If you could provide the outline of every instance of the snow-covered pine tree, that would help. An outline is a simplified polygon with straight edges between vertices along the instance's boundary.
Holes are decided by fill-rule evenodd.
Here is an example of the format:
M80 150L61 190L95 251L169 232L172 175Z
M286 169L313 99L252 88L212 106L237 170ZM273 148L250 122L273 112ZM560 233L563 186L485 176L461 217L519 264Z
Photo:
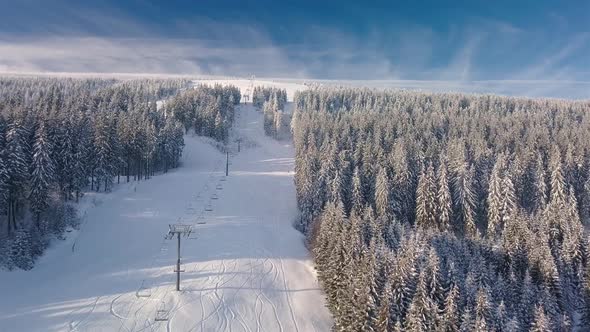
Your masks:
M30 233L26 228L22 227L17 229L14 236L11 241L10 252L10 263L14 266L23 270L29 270L33 268L35 259L33 255L33 245Z
M450 190L449 185L447 165L445 160L442 160L439 167L438 172L438 176L437 207L438 226L440 231L446 232L451 230L452 210L452 199Z
M535 308L534 315L534 319L531 325L530 332L543 332L550 331L552 330L552 326L549 319L546 314L544 309L542 305L537 305Z
M425 273L422 271L419 276L416 292L409 308L405 323L406 331L434 331L438 322L438 308L436 304L428 294L427 282Z
M392 209L395 217L402 223L408 223L413 219L412 215L416 212L411 208L410 199L411 201L412 174L408 159L406 148L406 144L402 140L397 140L394 144L393 151L389 160L394 174L392 181Z
M100 187L103 182L106 184L105 190L107 190L112 180L113 172L114 148L111 144L109 125L109 120L106 112L102 112L97 115L97 119L95 121L94 138L94 142L96 157L96 162L94 174L96 178L97 191L100 190Z
M360 172L358 166L354 170L352 181L352 197L351 201L352 205L351 207L351 211L355 211L357 214L361 214L363 209L365 205L364 196L363 197L361 178L359 172Z
M562 164L559 150L558 148L554 148L551 158L551 179L550 204L556 207L564 207L567 197L567 193L565 181L562 170Z
M504 156L498 155L490 176L487 203L488 219L486 235L492 239L497 239L502 228L503 208L502 203L503 197L503 183L502 176L504 169Z
M473 184L474 168L467 165L464 165L457 170L457 176L454 180L454 195L453 200L457 210L455 227L465 235L465 236L474 238L478 237L479 232L478 231L475 222L475 195L473 191Z
M2 162L4 163L0 163L0 214L7 214L8 192L7 178L8 176L7 163ZM6 130L4 122L1 116L0 119L0 160L6 160L7 156L5 134Z
M377 309L377 315L375 327L375 332L385 332L389 331L392 327L392 323L390 315L391 308L390 304L391 298L391 285L387 281L382 290L379 294L380 296L379 301L379 305Z
M459 307L461 298L459 289L457 285L453 284L450 289L446 296L444 306L441 317L438 324L437 331L446 332L458 332L460 325L460 320Z
M375 210L378 216L388 217L391 215L390 210L390 187L391 187L387 173L385 167L380 167L377 176L375 183L375 196L374 200L375 204Z
M14 120L9 124L6 136L6 174L7 200L8 204L7 211L7 224L8 234L10 234L12 229L18 228L16 223L19 203L24 199L24 189L27 181L28 173L28 164L27 157L29 148L25 138L26 132L19 120Z
M475 327L475 322L472 315L472 308L468 307L465 307L461 316L461 323L459 329L460 332L473 332Z
M545 208L545 207L548 202L548 193L547 188L546 173L542 156L539 152L536 157L534 180L534 199L535 205L533 211L539 211Z
M582 290L583 301L581 307L580 326L590 326L590 264L588 264L584 272Z
M425 170L421 174L419 178L416 196L416 225L426 229L438 229L436 221L436 186L434 169L431 163L429 163Z
M502 216L500 230L504 229L506 224L516 217L517 211L516 195L514 185L511 179L510 173L507 173L503 179L502 184L502 199L501 204L502 208L501 213Z
M532 323L534 318L533 305L537 302L538 292L538 287L533 284L531 277L528 270L525 275L524 279L522 283L522 293L521 297L520 302L517 308L519 311L519 317L520 325L524 328L528 328Z
M489 298L488 290L485 288L480 288L477 293L475 301L476 301L475 312L475 327L474 331L481 332L489 331L494 329L492 318L491 310L492 310Z
M35 216L37 228L40 228L41 214L48 208L49 191L53 182L54 170L53 162L50 157L51 153L51 143L48 139L45 124L41 123L37 130L34 143L31 170L31 176L30 180L31 190L29 196L31 210Z

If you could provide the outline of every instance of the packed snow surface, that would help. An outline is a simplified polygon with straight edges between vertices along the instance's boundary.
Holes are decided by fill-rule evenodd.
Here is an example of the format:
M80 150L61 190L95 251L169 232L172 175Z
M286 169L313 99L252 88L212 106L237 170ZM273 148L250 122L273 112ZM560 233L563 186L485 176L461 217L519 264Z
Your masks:
M231 147L229 177L224 177L226 156L204 139L187 135L181 168L145 181L119 185L109 194L87 194L79 205L85 218L80 231L69 233L67 241L55 242L31 271L0 272L0 331L306 331L329 331L332 321L301 234L291 226L297 212L293 179L294 152L290 143L278 142L264 136L261 114L249 105L239 107ZM193 224L195 232L188 238L181 238L182 273L181 292L175 292L176 239L168 240L163 237L172 223ZM236 138L241 138L241 152L237 152Z

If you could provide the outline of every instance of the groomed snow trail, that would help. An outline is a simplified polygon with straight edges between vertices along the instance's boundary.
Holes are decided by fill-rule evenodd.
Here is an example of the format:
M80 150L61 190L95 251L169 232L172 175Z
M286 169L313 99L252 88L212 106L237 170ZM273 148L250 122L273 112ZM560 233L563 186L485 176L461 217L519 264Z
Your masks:
M230 176L224 179L225 157L203 139L187 136L182 168L143 182L120 185L112 193L88 195L81 204L87 205L86 220L82 230L65 241L55 243L32 271L0 272L0 284L4 285L0 302L0 331L286 331L329 331L332 322L301 234L291 227L297 212L293 179L293 149L290 143L274 141L263 134L262 114L248 105L239 107L233 136L242 138L241 151L231 157ZM163 239L169 224L176 222L196 224L192 239L182 239L183 274L180 292L176 292L174 268L177 242ZM159 309L167 321L155 321Z

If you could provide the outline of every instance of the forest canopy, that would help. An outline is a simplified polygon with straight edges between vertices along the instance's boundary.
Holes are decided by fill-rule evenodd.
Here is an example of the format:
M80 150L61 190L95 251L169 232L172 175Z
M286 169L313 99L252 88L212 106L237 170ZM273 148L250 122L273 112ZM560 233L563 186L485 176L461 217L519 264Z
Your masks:
M240 100L240 92L236 87L200 86L193 88L192 82L182 79L142 79L128 80L106 79L40 78L5 77L0 79L0 199L0 267L31 269L34 261L48 245L52 237L61 237L66 228L77 226L76 210L67 202L76 201L88 190L110 191L115 182L147 179L156 174L179 166L184 144L184 134L191 128L199 135L209 136L222 142L226 140L234 117L234 107Z
M320 280L327 293L329 306L335 318L335 329L341 331L533 331L566 330L590 324L590 292L589 243L585 226L590 216L590 102L516 98L487 95L435 94L416 92L342 88L318 88L296 94L292 128L296 150L296 186L301 214L296 226L307 234L316 260Z

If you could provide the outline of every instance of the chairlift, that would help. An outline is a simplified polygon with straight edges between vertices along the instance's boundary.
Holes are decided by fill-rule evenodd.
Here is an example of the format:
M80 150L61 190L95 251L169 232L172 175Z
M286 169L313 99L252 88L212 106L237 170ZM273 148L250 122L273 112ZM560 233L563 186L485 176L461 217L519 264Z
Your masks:
M213 211L212 205L210 204L209 204L205 207L205 211Z
M156 322L163 321L168 321L169 319L169 313L168 311L164 309L158 309L156 312L155 320ZM161 307L163 308L163 306Z
M220 182L218 185L217 183L216 190L222 190L223 188Z
M211 197L212 200L217 200L218 199L218 195L215 193L213 193Z
M223 182L224 182L226 181L226 177L224 176L222 177L221 177L220 181Z
M141 298L146 298L151 296L151 289L146 287L145 286L145 280L143 280L141 285L139 289L136 292L136 297Z

